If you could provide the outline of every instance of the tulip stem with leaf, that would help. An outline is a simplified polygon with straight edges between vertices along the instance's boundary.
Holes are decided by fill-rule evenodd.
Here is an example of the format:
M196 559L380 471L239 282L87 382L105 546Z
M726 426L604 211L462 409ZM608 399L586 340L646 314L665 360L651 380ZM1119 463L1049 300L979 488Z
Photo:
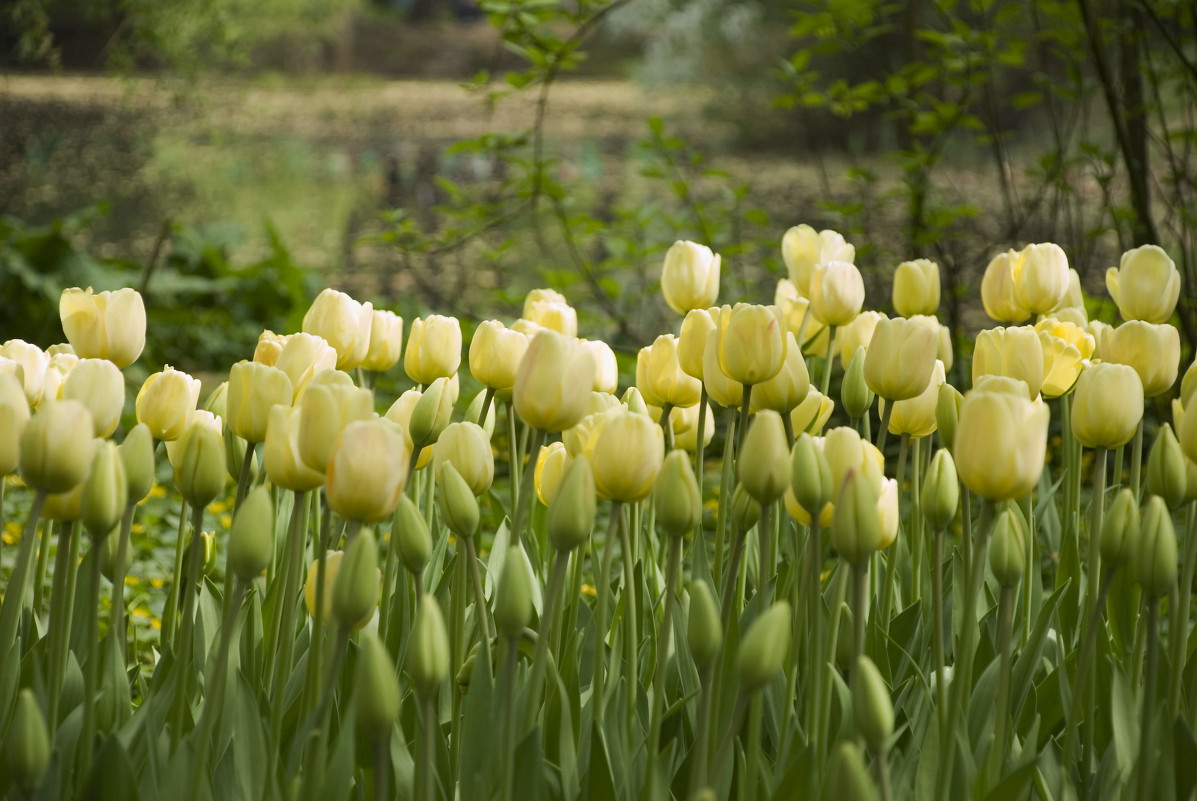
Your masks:
M1137 797L1143 799L1152 798L1153 774L1157 769L1154 751L1154 723L1158 678L1158 654L1159 648L1158 615L1158 597L1149 592L1146 601L1147 612L1146 631L1146 661L1144 671L1144 684L1141 695L1140 746L1138 762L1138 788Z
M50 660L48 699L48 724L50 736L54 737L59 722L59 701L69 653L69 645L73 614L78 560L78 521L72 521L63 524L59 532L56 557L50 601L50 628L48 637Z
M829 392L831 375L833 371L835 338L837 326L831 324L828 328L828 346L825 358L820 390L822 395L827 396Z
M178 622L178 610L180 603L180 593L183 580L184 556L186 541L186 525L188 518L187 514L189 507L185 499L181 499L176 534L176 543L174 559L174 568L171 585L163 611L160 642L173 644Z
M610 579L616 544L622 528L623 504L619 501L614 501L611 506L610 519L604 546L601 570L596 587L597 595L597 611L595 622L597 634L593 682L594 690L592 695L595 705L595 719L601 721L605 716L605 680L607 657L605 643L609 622L607 618L610 592Z
M511 534L513 544L517 545L521 544L535 482L535 469L538 456L546 438L546 432L538 428L533 428L531 436L531 442L528 452L527 462L523 469L523 473L520 483Z
M112 577L109 630L115 633L118 651L121 655L122 664L128 665L127 624L124 596L126 565L133 521L137 506L133 503L128 503L122 516L113 566Z

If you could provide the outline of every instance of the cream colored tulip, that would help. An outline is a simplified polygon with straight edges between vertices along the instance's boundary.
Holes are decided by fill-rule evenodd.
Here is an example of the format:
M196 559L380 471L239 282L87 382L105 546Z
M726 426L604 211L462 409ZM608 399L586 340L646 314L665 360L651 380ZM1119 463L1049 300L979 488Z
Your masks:
M518 331L504 327L502 322L492 320L481 323L475 331L469 348L469 365L472 376L485 386L509 397L521 361L528 348L529 342L528 337Z
M882 320L887 319L885 314L871 310L864 310L853 321L841 328L837 329L836 336L836 344L840 353L841 367L846 370L858 347L868 348L878 323Z
M787 330L786 335L787 341L786 356L781 369L773 378L755 385L750 402L750 412L754 413L765 410L771 410L783 414L788 414L806 399L807 393L810 388L810 379L806 365L793 334Z
M737 408L742 405L743 391L743 384L729 377L723 370L718 357L719 349L719 332L713 328L708 334L703 364L703 383L711 400L715 403L727 408Z
M146 424L155 440L170 441L177 439L182 433L188 421L188 415L196 409L202 382L184 373L167 366L164 371L150 375L139 390L135 403L137 422Z
M940 388L945 382L945 371L943 361L936 360L928 386L921 394L913 398L898 401L894 403L889 422L889 433L897 435L907 435L913 438L927 437L937 429L936 410ZM884 400L880 408L884 411Z
M454 376L460 366L462 345L462 335L459 321L455 318L438 315L431 315L426 318L416 318L411 325L404 357L404 369L408 376L418 384L426 386L438 378Z
M696 309L687 313L682 323L678 340L677 356L680 367L687 374L702 382L704 376L703 367L703 359L709 332L716 330L716 325L709 309Z
M1093 337L1077 325L1048 317L1036 324L1035 328L1038 333L1043 352L1045 376L1041 389L1043 396L1050 398L1058 397L1070 391L1093 353L1095 346Z
M36 408L44 396L44 386L45 374L51 358L37 346L19 339L6 341L0 348L0 356L11 360L21 367L24 391L29 405Z
M289 377L282 370L259 363L244 361L234 364L230 371L225 407L228 424L233 433L250 443L264 442L271 407L276 404L291 406L293 398L293 390Z
M937 337L929 326L903 318L879 320L866 352L864 368L866 382L871 390L881 397L893 401L914 398L923 392L931 378L936 359Z
M721 311L717 331L717 359L723 374L735 381L748 385L756 384L770 379L781 369L786 357L785 327L776 307L740 303ZM704 378L707 373L704 363Z
M323 383L318 375L313 380L296 406L299 413L298 453L305 466L324 474L333 455L342 432L352 422L371 419L374 415L373 393L369 390L351 385Z
M987 329L977 334L972 366L972 373L974 385L981 375L995 375L1015 378L1026 383L1030 400L1038 395L1044 380L1044 353L1035 327L1027 326Z
M708 247L692 242L679 240L670 247L665 256L660 282L663 296L670 308L679 314L685 314L692 310L707 308L715 304L718 296L721 258Z
M90 287L85 290L78 288L65 289L60 297L59 312L64 332L79 357L107 359L121 369L136 361L144 348L146 328L146 317L143 299L137 291L129 288L95 294Z
M594 476L597 495L600 499L626 502L641 501L650 494L664 459L664 439L661 427L647 417L629 412L614 411L603 415L599 424L589 435L593 445L587 454Z
M276 366L284 346L288 340L287 336L277 334L269 330L264 330L259 336L252 360L268 366Z
M376 372L388 371L397 364L403 353L403 318L388 310L373 309L368 346L365 356L361 363L363 369Z
M1016 272L1021 270L1022 253L1012 250L994 256L986 267L981 284L981 294L984 308L989 317L1000 323L1018 323L1030 316L1030 312L1021 302L1017 294L1015 278Z
M1168 392L1176 381L1179 372L1180 340L1178 329L1168 324L1154 324L1133 320L1107 332L1102 338L1102 360L1109 362L1128 365L1134 368L1142 381L1145 398L1152 398Z
M815 231L811 226L803 224L788 229L782 238L782 255L788 271L789 279L797 287L804 297L809 297L812 274L816 265L830 261L855 262L855 247L844 240L843 236L832 230Z
M563 295L551 289L538 289L530 292L526 297L523 309L523 318L537 325L573 337L577 337L577 311L570 306ZM531 338L535 332L525 332Z
M373 523L389 517L397 505L406 483L410 451L399 426L384 417L366 421L357 421L349 424L342 433L336 449L328 464L325 480L325 492L329 507L343 518Z
M294 399L298 399L306 388L313 376L325 370L335 369L338 357L337 351L323 338L311 334L297 333L288 336L275 362L274 366L286 373L291 380Z
M928 259L919 259L898 264L894 274L892 298L895 311L901 316L908 317L916 315L936 315L940 304L940 282L939 265Z
M403 432L405 443L409 452L414 449L410 428L412 413L422 397L420 390L412 389L401 394L383 416L398 424ZM415 465L416 469L422 469L431 461L433 449L431 445L421 448Z
M513 399L517 414L530 426L550 432L562 431L576 424L584 414L589 392L594 383L595 369L592 356L578 344L576 338L560 334L550 330L543 330L534 337L519 367L513 392Z
M815 266L810 285L810 311L817 320L828 326L844 326L851 322L861 311L865 297L865 287L859 269L850 262L830 261Z
M968 488L982 497L994 501L1015 499L1027 494L1036 486L1044 466L1050 413L1047 404L1033 402L1018 386L1015 393L985 391L977 388L966 394L961 408L952 450L960 479Z
M124 377L114 362L99 358L80 359L63 384L61 398L81 401L91 412L95 436L102 439L108 437L115 431L124 407L125 397Z
M300 456L299 446L301 419L299 408L276 404L270 408L263 452L263 464L267 477L274 486L287 490L301 492L313 490L324 484L324 470L313 470L306 465Z
M1013 270L1015 289L1019 305L1027 309L1030 314L1046 314L1057 308L1066 297L1070 283L1068 261L1062 249L1054 243L1028 244L1021 253L1021 257L1015 264Z
M815 436L821 434L835 407L834 401L830 398L821 394L817 388L810 387L804 400L790 412L792 427L796 435L805 432Z
M541 504L547 507L551 504L557 493L565 476L573 462L574 457L570 456L562 442L554 442L541 449L537 459L534 478L537 497Z
M674 438L674 447L691 452L696 452L698 443L698 423L700 406L697 405L685 408L675 407L670 414L670 423ZM715 431L715 419L710 404L702 406L705 419L703 430L703 447L709 446L712 441Z
M1147 245L1124 252L1118 268L1108 268L1106 275L1106 286L1124 320L1138 320L1161 325L1172 316L1179 298L1181 281L1181 276L1173 261L1162 248L1154 245Z
M1071 419L1072 431L1077 441L1084 447L1114 449L1124 445L1131 440L1143 415L1144 399L1142 384L1137 373L1129 366L1107 362L1091 365L1083 372L1077 382L1072 403Z
M373 309L371 302L361 303L344 293L327 287L317 296L303 318L301 331L323 338L337 353L336 368L344 370L356 369L366 357L370 344Z
M600 340L590 340L580 339L579 343L583 350L590 354L594 363L595 371L592 388L595 392L613 395L618 387L618 366L615 353L607 343Z
M780 279L775 290L774 302L786 327L798 340L805 355L825 356L829 334L827 327L809 312L809 299L801 295L795 285L788 279Z
M449 424L442 432L433 449L433 472L439 482L442 469L447 464L451 464L468 485L475 496L483 495L492 485L494 478L493 452L489 438L484 430L476 424L467 422L458 422Z

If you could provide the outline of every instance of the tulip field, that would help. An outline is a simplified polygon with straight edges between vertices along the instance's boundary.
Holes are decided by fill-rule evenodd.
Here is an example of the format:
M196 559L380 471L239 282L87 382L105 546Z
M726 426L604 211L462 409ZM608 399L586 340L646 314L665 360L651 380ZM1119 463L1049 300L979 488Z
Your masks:
M1105 277L1119 319L1098 320L1063 249L1048 242L993 255L979 290L995 326L961 341L940 322L940 267L924 258L896 266L890 298L867 298L852 244L837 232L796 226L779 243L788 273L772 298L728 298L716 252L679 240L659 267L662 296L677 324L638 351L633 376L609 345L579 329L576 310L554 289L530 292L519 320L485 320L464 338L460 320L433 313L411 321L330 288L313 298L299 332L263 332L216 387L162 364L138 387L125 375L155 335L138 292L122 287L66 289L58 305L64 342L44 349L18 339L0 346L0 447L5 537L0 559L0 796L13 799L461 799L627 799L1190 799L1197 795L1197 689L1192 592L1197 559L1197 414L1185 414L1197 389L1197 369L1180 374L1181 339L1173 324L1181 274L1160 247L1133 249Z

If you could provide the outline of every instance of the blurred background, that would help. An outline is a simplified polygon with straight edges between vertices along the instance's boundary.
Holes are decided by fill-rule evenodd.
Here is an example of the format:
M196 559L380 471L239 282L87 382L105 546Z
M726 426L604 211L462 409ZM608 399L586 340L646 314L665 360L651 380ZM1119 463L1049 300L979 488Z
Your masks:
M656 291L663 252L678 238L708 243L723 255L723 301L769 302L784 270L778 247L784 231L799 222L838 230L856 245L871 308L889 309L890 274L899 261L925 256L940 263L944 288L942 314L966 354L970 333L986 325L979 299L979 276L993 254L1040 240L1060 243L1094 299L1089 315L1113 320L1103 274L1130 247L1157 242L1169 252L1185 277L1178 317L1189 360L1197 328L1197 7L1165 0L896 0L577 0L1 0L0 5L0 341L19 336L44 347L62 338L58 320L45 314L64 286L138 286L146 293L152 334L145 361L202 372L250 357L262 327L291 331L320 287L330 285L410 317L431 309L470 321L518 315L523 294L537 285L560 288L579 309L583 332L628 353L678 323Z

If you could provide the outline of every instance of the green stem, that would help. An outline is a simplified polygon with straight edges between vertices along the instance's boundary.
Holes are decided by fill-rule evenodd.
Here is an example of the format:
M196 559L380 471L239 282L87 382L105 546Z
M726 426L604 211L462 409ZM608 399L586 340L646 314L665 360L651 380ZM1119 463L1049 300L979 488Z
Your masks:
M892 783L888 763L888 753L877 754L876 762L882 801L893 801Z
M314 606L315 612L311 617L311 626L304 691L301 707L301 717L310 713L319 701L319 688L325 648L325 622L328 615L325 611L329 603L328 590L326 586L327 564L327 553L330 545L331 529L331 511L326 503L321 512L321 523L315 550L317 569L314 596Z
M820 525L816 514L812 519L808 541L805 587L806 595L806 603L802 605L795 603L795 609L805 606L810 617L810 637L807 650L809 656L808 675L813 677L813 693L811 702L808 708L807 729L808 733L813 733L816 725L816 716L820 707L819 699L824 680L825 662L821 657L820 650L822 638L822 622L823 614L821 569L822 551Z
M284 709L284 684L291 668L291 657L296 628L295 619L298 603L297 595L302 567L306 526L306 494L302 491L293 491L294 501L283 556L282 576L272 589L278 594L267 636L267 656L265 678L271 710L271 731L278 743Z
M1101 614L1101 609L1097 606L1098 584L1101 575L1100 538L1104 515L1104 501L1106 485L1106 467L1108 450L1100 447L1096 451L1093 472L1093 495L1091 501L1092 522L1090 526L1086 599L1090 605L1086 610L1086 617L1092 620L1094 616ZM1080 666L1086 673L1088 708L1093 710L1096 700L1096 663L1092 658ZM1095 726L1087 726L1085 734L1084 764L1088 765L1094 756L1094 746Z
M110 630L116 634L116 646L124 664L128 665L126 612L124 599L125 587L126 564L133 520L137 506L129 502L122 516L111 590L110 617Z
M922 456L923 446L926 440L922 438L916 438L913 445L914 451L910 500L911 506L912 550L912 568L911 601L921 601L922 569L925 533L923 529L924 522L921 505L921 496L923 469L924 468Z
M544 611L532 663L526 712L526 724L530 729L538 716L545 680L546 668L548 660L550 637L556 635L549 629L559 627L554 624L569 561L569 551L557 551L554 560L543 608ZM596 657L595 678L598 682L600 661ZM509 649L514 649L518 644L509 642ZM596 590L600 592L604 589L600 587ZM555 654L554 658L559 658L559 654Z
M183 557L186 540L186 527L188 506L185 499L181 501L176 536L176 545L173 576L171 585L163 611L160 639L161 644L173 644L177 627L178 618L179 598L183 577Z
M759 782L761 751L761 738L763 723L763 693L757 692L752 695L748 720L749 730L749 738L745 754L746 763L745 780L742 789L741 798L749 799L758 797L757 789Z
M43 611L43 602L50 551L50 543L56 527L54 521L48 520L41 528L38 544L36 564L33 581L33 590L32 609L37 615L41 615ZM63 524L59 523L57 528L61 528Z
M890 401L886 401L881 416L879 428L877 434L876 446L881 452L884 458L885 446L887 441L889 425L892 414L894 404Z
M700 502L700 507L704 497L706 416L709 402L705 384L702 384L698 414L696 446L694 468ZM701 520L695 534L695 546L692 555L691 575L693 575L700 558L705 558L706 541ZM2 496L0 496L0 506L2 506Z
M479 426L486 427L486 419L491 407L495 394L495 388L488 386L485 391L482 404L479 412L479 416L476 422Z
M507 426L510 491L510 508L513 521L518 502L520 485L519 479L520 475L519 444L517 434L516 416L513 402L509 400L506 404L506 420Z
M661 426L664 440L666 453L670 452L674 447L674 443L673 430L671 420L671 414L673 407L671 403L665 403L661 408L661 414L659 424Z
M823 664L823 676L819 691L820 708L816 717L819 727L815 737L815 741L818 754L817 765L824 766L829 748L831 744L829 735L830 723L830 708L832 693L832 671L827 668L834 665L837 657L840 622L849 580L848 566L841 563L833 598L833 613L827 633L826 649L821 657Z
M423 801L433 801L436 797L435 742L437 726L435 718L435 699L433 695L422 695L420 699L424 730L422 756L422 793Z
M739 425L736 436L736 452L737 459L742 448L751 412L750 409L750 402L753 384L742 384L743 388L741 406L739 412Z
M619 535L622 517L622 502L616 501L612 504L611 515L607 534L604 544L604 551L601 570L596 588L597 598L596 631L593 702L595 706L595 717L600 723L603 719L605 710L604 687L605 680L608 597L611 593L610 584L610 577L615 548L615 542Z
M722 461L720 489L716 515L715 565L714 576L721 578L723 574L725 545L734 480L734 445L736 434L736 410L730 407L727 411L727 430Z
M50 601L49 636L49 651L50 657L47 724L50 737L52 741L58 726L60 695L67 662L74 605L68 590L68 583L73 585L78 563L71 559L72 543L76 543L78 530L77 521L60 526Z
M466 554L475 600L475 619L480 638L481 648L480 655L486 666L488 676L493 678L492 670L491 646L490 641L492 634L486 599L481 579L476 548L473 537L468 537L466 541Z
M733 615L738 615L739 599L739 583L738 579L747 533L742 531L737 533L728 567L727 573L724 577L721 592L722 609L721 616L722 628L726 632Z
M624 618L625 670L627 677L626 713L627 741L632 742L640 725L637 713L637 702L641 687L639 679L639 638L638 634L639 614L639 603L634 571L633 533L630 527L621 523L620 528L625 601L624 606Z
M1096 642L1106 598L1111 588L1115 570L1108 567L1101 581L1101 585L1096 601L1087 622L1076 663L1076 677L1072 695L1072 700L1066 717L1063 741L1062 776L1072 769L1072 755L1075 749L1075 742L1080 720L1084 714L1091 718L1095 710L1093 706L1086 706L1088 695L1087 685L1093 672L1091 668ZM1093 728L1094 722L1090 719L1088 728Z
M854 658L858 659L865 655L865 645L866 623L868 608L868 594L869 562L866 560L854 566L853 574L854 580L853 621L854 629L853 652ZM856 670L854 664L852 670Z
M252 464L255 453L255 444L247 442L244 456L239 474L234 506L234 513L238 509L248 493Z
M511 533L512 537L511 542L517 546L521 544L527 511L534 483L536 462L546 437L546 432L540 429L534 429L527 463L524 467L516 508L514 521Z
M202 524L204 507L197 507L192 510L192 532L185 571L180 593L181 604L183 608L173 651L180 657L175 667L177 680L172 721L172 753L182 737L187 710L190 704L188 696L190 680L194 671L193 660L195 633L195 612L203 562Z
M996 716L994 735L989 756L989 772L990 786L996 786L1002 777L1002 769L1005 761L1007 732L1010 715L1010 692L1013 609L1015 604L1013 587L1002 587L999 599L999 626L997 643L1000 649L999 685L995 710Z
M672 615L678 575L680 566L682 537L670 537L668 563L662 623L656 639L657 658L653 678L653 694L650 718L650 732L645 754L657 754L662 722L662 711L665 689L665 676L668 664L668 657L672 634Z
M388 774L389 766L389 735L377 740L374 744L374 801L386 801L390 798Z
M762 516L757 528L758 536L759 563L758 568L758 593L763 594L766 609L773 602L773 585L772 581L775 558L774 553L775 534L774 525L778 517L774 513L774 503L770 502L762 505Z
M513 790L515 774L516 728L517 707L516 678L518 663L518 640L513 637L505 640L506 650L500 683L501 698L505 698L504 705L503 736L501 742L503 757L501 765L502 786L501 801L513 801Z
M1140 751L1138 763L1139 774L1138 799L1152 799L1153 772L1159 769L1154 759L1154 717L1157 681L1158 643L1158 599L1150 597L1147 601L1147 648L1145 678L1141 707Z
M101 554L103 538L94 538L91 549L89 584L87 590L85 639L88 651L84 668L83 720L79 743L78 777L84 778L89 775L96 737L98 700L97 695L100 655L98 631L99 602L103 560Z
M1144 421L1141 417L1138 424L1134 435L1132 449L1130 482L1132 491L1137 503L1140 498L1141 474L1144 428Z
M934 636L933 640L936 675L937 709L941 738L946 731L948 699L945 675L943 572L943 549L944 531L938 530L934 536L932 574L933 614Z
M706 784L709 745L710 741L710 728L712 701L712 666L708 665L700 671L700 697L695 729L696 740L694 745L690 779L690 797L694 798Z
M836 331L836 325L828 326L828 346L825 361L825 365L821 381L821 391L822 395L827 396L829 391L830 381L833 368L833 360Z

